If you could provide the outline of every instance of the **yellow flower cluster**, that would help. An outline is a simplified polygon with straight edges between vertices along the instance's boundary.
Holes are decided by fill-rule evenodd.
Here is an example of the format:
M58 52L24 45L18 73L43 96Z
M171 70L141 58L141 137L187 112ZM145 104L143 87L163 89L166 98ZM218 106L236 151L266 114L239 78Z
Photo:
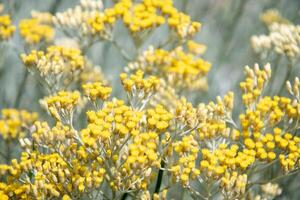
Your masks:
M290 99L286 97L280 97L276 96L272 98L268 96L252 99L251 105L246 103L247 107L246 112L240 115L240 122L242 130L243 142L247 148L255 151L255 155L259 160L272 162L275 159L279 158L282 167L286 172L294 170L295 168L299 168L299 164L297 160L299 157L299 151L300 145L298 136L294 136L290 133L282 130L279 127L281 123L287 124L289 131L295 131L300 118L300 106L299 101ZM256 87L250 89L244 81L241 85L245 92L247 87L248 93L255 94ZM251 86L251 80L259 80L256 73L250 72L248 68L246 68L247 75L253 74L252 79L247 78ZM296 79L293 91L297 94L298 83ZM261 78L260 91L263 87L265 78ZM263 73L266 77L267 71L258 71ZM291 85L289 82L289 88L293 94ZM257 97L261 96L261 92L257 92ZM273 133L266 131L273 129Z
M187 128L193 128L198 126L200 124L198 124L201 117L199 112L201 112L195 108L194 108L192 104L185 99L187 98L182 97L176 104L176 112L175 110L177 120L182 123L187 123L185 124L189 127Z
M20 33L25 42L32 45L36 45L40 43L41 42L49 42L53 39L54 35L54 30L51 26L41 23L42 22L38 19L34 18L30 19L22 19L19 24Z
M95 35L99 35L101 38L105 38L109 39L109 34L111 31L112 27L111 27L114 23L116 19L112 16L105 16L103 13L97 12L95 14L88 19L87 20L88 27L87 31L90 31L91 34L97 36ZM108 11L105 12L109 13Z
M195 178L189 173L196 169L197 178L205 182L215 183L221 178L220 188L224 196L230 199L239 198L244 195L248 184L247 179L247 174L252 173L258 163L275 163L274 161L278 159L281 166L285 173L291 173L299 170L299 147L300 149L299 137L278 128L283 123L285 127L289 127L289 131L296 131L299 122L300 106L297 95L293 95L297 100L293 100L285 97L271 97L262 95L262 91L271 75L270 65L268 65L262 70L256 65L253 70L248 67L245 68L246 76L246 80L241 83L241 87L244 93L243 95L250 96L253 94L249 101L244 102L246 106L246 111L240 115L240 121L241 131L238 124L232 120L233 98L233 93L231 92L224 96L224 98L218 97L216 103L211 102L206 105L202 104L195 108L184 99L178 102L176 113L176 117L177 123L181 124L180 128L189 130L185 136L180 140L192 142L186 147L189 151L202 152L199 158L196 152L194 157L185 151L180 142L174 141L174 136L167 134L162 143L164 144L168 141L172 141L179 158L183 160L181 165L173 161L174 156L168 148L167 151L167 168L174 173L174 181L179 181L188 189L197 196L197 191L193 191L189 184ZM294 85L288 84L292 93L298 94L299 81L296 79ZM200 165L199 167L194 162L200 158ZM196 124L196 129L191 129L191 124ZM188 157L191 161L191 168L187 167L189 162ZM182 136L182 132L175 135ZM204 145L200 149L200 145Z
M164 109L165 108L161 105L157 105L154 109L149 108L147 111L147 118L148 126L150 130L159 132L159 133L163 132L169 127L170 123L170 121L173 117L173 115L171 113Z
M138 189L146 190L151 182L150 176L153 168L158 168L160 165L159 159L159 155L157 150L158 142L158 134L154 132L147 132L143 133L140 133L133 138L133 142L128 145L129 150L127 159L122 167L122 175L125 175L125 177L132 176L132 179L125 179L126 183L122 183L124 180L119 181L113 186L116 186L115 189L119 189L123 187L124 190L131 188L135 190L140 190ZM125 184L125 188L124 187Z
M96 101L97 99L101 100L105 100L109 98L110 94L111 94L112 88L104 86L101 82L96 82L92 83L89 83L82 85L83 90L85 95L93 101Z
M247 174L239 174L236 172L232 172L234 173L226 173L224 177L221 178L221 187L222 187L224 191L222 192L224 193L226 198L231 199L237 199L242 196L245 192L247 188L247 181L248 179Z
M144 0L140 2L136 3L131 0L122 0L117 3L111 8L105 9L103 13L98 13L88 21L90 25L92 33L98 33L102 34L105 30L107 26L112 26L120 18L132 33L139 33L144 30L157 27L163 24L167 24L170 28L176 32L180 38L184 38L195 35L199 31L200 27L200 23L191 21L190 17L179 11L173 6L173 1L171 0L162 1L158 0Z
M0 171L7 179L5 187L0 187L0 191L11 198L22 199L62 198L64 199L83 198L88 193L99 188L104 178L105 170L102 166L102 159L97 158L94 154L88 153L88 150L83 146L81 146L81 140L76 130L59 122L52 128L45 122L36 121L34 125L32 136L32 142L28 140L23 146L27 153L23 152L19 163L13 159L11 165L0 165Z
M128 95L129 100L132 107L137 109L141 109L146 105L153 95L158 89L159 88L160 80L155 76L150 76L146 78L144 78L144 73L142 70L138 70L133 74L132 74L128 77L129 76L125 73L120 74L120 78L123 86Z
M175 181L179 180L183 185L188 185L190 179L194 179L200 174L200 170L196 168L196 161L198 156L198 152L199 150L197 142L193 137L194 136L190 135L188 136L184 136L181 141L175 142L173 145L174 150L178 155L178 161L171 166L170 171L172 172L173 178L175 178L174 182Z
M51 129L47 123L48 122L44 122L36 121L34 124L35 130L32 134L32 138L34 142L38 149L38 147L43 145L43 144L47 145L47 148L55 150L55 151L64 153L68 150L68 146L66 145L67 146L61 145L66 142L70 143L70 144L74 142L74 139L76 135L76 131L72 129L68 126L64 125L60 122L57 122L55 126ZM27 145L28 144L23 145L26 147Z
M299 170L300 168L300 164L299 160L300 156L300 137L298 136L293 136L292 134L288 133L280 134L280 130L277 130L277 135L275 131L274 130L274 135L275 135L274 139L276 146L281 149L281 151L279 155L279 159L281 166L286 173L290 172L288 171Z
M9 15L0 15L0 40L6 40L12 37L12 36L15 31L15 26L13 26Z
M215 138L219 138L220 136L224 138L229 138L229 136L231 136L236 135L234 131L230 134L229 126L228 128L227 123L231 123L233 122L232 118L233 100L234 97L232 92L230 92L224 96L223 99L221 97L217 97L217 103L211 102L208 103L208 105L200 104L197 109L198 110L199 128L197 129L199 138L201 140L208 140L208 141Z
M256 158L262 161L268 161L270 162L276 159L278 154L281 165L285 172L288 172L299 168L299 163L297 163L299 159L300 143L300 138L289 133L284 133L279 127L274 128L274 133L267 133L263 135L259 132L254 132L253 135L254 140L247 136L244 140L245 147L254 152Z
M147 189L148 185L150 182L149 178L153 167L159 167L160 165L158 150L159 140L159 134L162 134L169 126L172 115L165 110L161 105L153 109L148 109L145 111L137 111L125 105L123 101L115 99L113 101L105 102L103 108L97 112L91 111L87 112L88 119L88 123L87 127L81 131L82 140L84 145L89 148L98 155L98 154L106 160L111 160L110 164L109 183L113 190L119 191Z
M62 157L57 153L44 154L36 152L31 152L30 154L26 153L22 153L20 161L12 160L12 164L9 166L1 166L1 170L7 171L7 179L8 183L4 187L0 187L1 192L3 193L11 199L34 199L57 198L62 197L71 199L83 195L85 191L99 187L103 179L105 171L102 167L100 169L96 159L91 166L83 166L79 158L74 157L70 166L65 160L67 157ZM71 192L77 196L68 196Z
M114 145L121 145L123 139L129 134L135 135L139 133L138 129L139 127L139 123L143 114L142 112L131 110L131 108L125 105L123 101L116 99L110 102L105 102L105 103L102 109L96 112L92 111L87 112L88 120L89 124L88 124L87 128L82 130L82 139L85 145L92 147L96 149L102 145L107 145L106 148L110 148L112 144L108 144L111 142L115 142L120 141Z
M46 106L52 117L54 117L56 120L66 122L64 123L69 123L71 119L68 119L73 116L73 112L76 106L77 106L80 99L80 94L78 91L72 92L63 91L59 91L58 93L52 96L47 97L44 99Z
M208 150L210 149L203 148L202 151L202 159L200 163L200 167L201 171L207 173L208 178L209 177L220 178L227 172L233 171L238 169L240 170L244 170L248 168L255 160L255 152L254 150L246 149L241 150L243 151L238 151L239 147L237 145L233 145L229 147L224 143L222 143L213 151Z
M0 126L0 134L4 140L13 139L17 139L25 136L25 128L29 129L37 119L38 115L37 113L31 113L27 111L23 110L9 109L2 109L1 113Z
M261 94L265 86L267 81L270 79L271 75L271 71L270 66L269 64L265 65L264 69L260 69L258 65L256 64L255 63L254 70L249 68L250 67L246 66L245 71L246 77L245 81L241 82L240 86L243 92L242 98L244 103L248 108L256 102L261 96Z
M169 51L162 49L156 49L150 48L139 57L137 62L128 65L128 70L132 70L141 69L150 74L162 77L166 80L167 84L171 85L179 90L182 88L186 88L191 90L206 89L207 87L206 76L210 69L210 63L200 58L193 53L199 48L201 49L203 47L195 47L192 45L194 47L190 47L191 51L186 53L181 46Z
M22 57L23 62L28 68L35 67L40 71L42 77L43 76L44 76L48 74L48 73L52 73L56 75L63 72L70 70L71 72L75 72L77 70L82 70L84 67L84 58L81 54L80 50L71 48L67 48L60 46L52 46L48 47L46 52L33 50L30 54L27 55L23 54Z
M79 6L78 4L75 8L71 8L63 12L58 12L53 16L52 21L54 25L62 30L67 35L69 35L77 37L81 40L83 39L82 37L90 35L89 34L89 26L88 22L90 18L97 17L97 15L100 9L102 9L103 5L102 6L102 1L92 0L81 0Z
M157 90L159 85L159 80L157 77L153 76L148 77L147 79L143 79L144 75L144 73L142 70L138 70L135 74L130 75L130 76L128 79L126 73L122 73L120 76L121 80L125 90L128 92L132 92L134 90L142 91L146 94L144 95L148 94L153 91Z
M268 26L272 25L273 23L284 24L288 24L290 23L287 19L283 17L279 11L275 9L268 9L270 10L266 10L264 13L263 12L260 16L261 21Z
M241 114L240 117L241 124L244 131L248 131L248 129L250 129L254 132L258 132L264 128L266 128L265 121L265 119L268 119L269 124L269 128L276 125L286 116L289 118L297 120L298 116L297 106L291 104L291 100L287 98L283 97L277 97L277 96L272 99L268 96L263 98L257 102L255 110L247 109L245 114Z
M166 74L170 73L182 77L182 82L187 84L189 86L193 85L195 79L200 79L205 76L208 72L210 68L210 64L202 59L195 57L189 53L185 53L181 47L179 47L170 52L162 49L158 49L153 52L146 53L146 60L150 65L158 65L157 68L161 68Z
M84 70L85 66L85 58L81 55L81 51L77 49L63 47L61 46L49 46L46 51L38 51L34 50L30 53L26 55L25 53L21 55L24 65L30 70L37 73L39 76L43 77L46 83L50 90L56 91L60 89L63 89L67 87L75 81L79 79L80 73Z

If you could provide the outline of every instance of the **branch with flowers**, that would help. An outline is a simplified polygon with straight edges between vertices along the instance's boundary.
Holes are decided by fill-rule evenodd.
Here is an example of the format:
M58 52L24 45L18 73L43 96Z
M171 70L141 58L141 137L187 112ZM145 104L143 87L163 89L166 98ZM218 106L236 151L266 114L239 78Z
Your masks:
M288 71L279 90L272 91L274 80L270 64L249 66L244 67L245 77L240 83L242 107L236 103L235 98L240 93L231 91L208 102L191 102L186 94L193 93L202 93L209 87L207 77L212 65L201 57L206 49L205 45L196 42L194 37L200 30L201 25L175 7L172 0L151 0L135 1L129 0L113 1L111 7L104 7L101 1L91 0L81 0L78 5L65 11L54 13L31 12L32 18L20 20L18 31L23 41L22 51L16 51L26 71L24 85L27 81L27 71L39 82L46 95L38 101L44 110L40 116L35 112L18 109L22 100L23 89L18 91L14 108L2 109L0 121L0 155L6 163L0 164L0 199L145 199L172 199L174 189L179 188L190 199L273 199L283 191L276 181L299 173L300 161L300 137L298 133L300 118L300 82L296 76L293 82L287 81L292 74ZM270 37L252 37L252 47L262 58L266 49L287 57L289 62L288 70L296 64L299 41L289 36L299 36L298 26L291 25L277 15L271 19L281 23L272 25ZM88 51L94 45L105 42L119 50L120 55L126 63L123 71L119 76L124 97L116 97L110 82L101 70L93 63ZM8 15L1 15L0 20L0 40L4 43L10 43L16 28L12 23ZM127 29L129 39L133 42L134 52L129 52L119 44L114 33L120 23ZM168 28L168 35L163 44L151 44L148 48L144 48L154 31L162 27ZM58 31L65 37L57 42L55 35ZM272 24L265 14L263 20L267 25ZM285 38L290 39L292 44L288 45ZM283 95L285 86L287 95ZM13 148L18 149L12 154Z

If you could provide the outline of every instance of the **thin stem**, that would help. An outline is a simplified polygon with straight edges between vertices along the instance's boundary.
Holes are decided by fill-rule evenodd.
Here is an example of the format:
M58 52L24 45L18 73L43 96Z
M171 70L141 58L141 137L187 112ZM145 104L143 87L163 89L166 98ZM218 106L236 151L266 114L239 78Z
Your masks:
M10 164L9 163L11 160L11 142L9 138L6 143L5 141L6 146L6 150L5 159L6 164Z
M26 83L28 79L29 72L26 70L25 70L22 80L18 89L16 98L14 103L14 107L17 108L19 108L22 97Z
M49 11L51 14L55 14L60 5L63 1L64 0L57 0L53 2L49 9Z
M165 163L162 159L161 164L161 169L160 167L159 171L156 184L155 188L154 193L158 193L157 194L159 193L163 178L163 172L164 172L162 168L165 166Z
M121 198L121 200L125 200L127 198L128 194L127 192L123 194Z

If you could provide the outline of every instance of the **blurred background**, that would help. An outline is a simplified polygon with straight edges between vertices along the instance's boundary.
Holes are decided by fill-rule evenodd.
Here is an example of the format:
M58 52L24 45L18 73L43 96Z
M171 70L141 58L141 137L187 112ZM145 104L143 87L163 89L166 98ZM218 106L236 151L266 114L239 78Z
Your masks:
M266 27L260 20L260 14L269 9L276 9L286 18L295 24L300 24L300 0L205 0L174 0L177 8L189 14L192 19L202 23L202 31L196 36L196 40L208 46L204 58L213 64L208 77L209 90L202 92L194 92L187 94L189 98L193 103L206 102L214 100L217 95L223 95L230 90L236 92L236 105L240 105L240 97L239 83L243 78L243 70L245 65L251 66L257 62L262 66L267 62L273 62L273 60L262 60L257 57L251 48L250 39L252 35L267 34L268 31ZM29 76L24 79L25 69L20 60L19 54L27 50L13 48L9 45L0 43L0 108L15 107L12 102L15 102L15 99L20 98L20 103L16 106L34 111L40 111L39 99L46 95L44 89L33 76ZM107 42L101 42L96 44L89 49L87 54L95 64L101 66L103 72L113 87L114 96L122 96L121 87L119 80L119 74L127 63L122 57L119 50ZM78 4L78 0L0 0L5 8L4 12L12 15L13 24L17 26L21 18L30 18L30 12L33 10L54 13L58 11L63 11ZM300 199L300 176L286 178L281 183L284 192L277 199ZM115 35L118 42L130 55L132 47L124 31L121 27L120 29L115 30ZM146 49L149 44L155 44L159 41L163 40L166 30L162 29L158 29L154 35L150 38L142 48ZM18 34L15 34L11 42L17 47L23 47L23 43ZM291 79L300 74L299 66L295 66L291 74ZM279 74L284 74L286 69L284 62L279 64ZM105 6L111 5L110 0L103 0ZM57 39L64 36L58 32L56 36ZM282 78L281 76L277 76L279 84ZM238 112L238 108L234 111Z

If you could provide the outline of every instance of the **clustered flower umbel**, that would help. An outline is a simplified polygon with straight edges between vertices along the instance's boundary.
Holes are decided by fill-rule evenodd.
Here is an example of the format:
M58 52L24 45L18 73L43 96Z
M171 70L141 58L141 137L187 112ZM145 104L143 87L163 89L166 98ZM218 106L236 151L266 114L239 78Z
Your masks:
M84 89L84 93L91 101L102 100L107 100L109 97L112 91L112 89L110 87L104 86L102 82L92 82L94 83L89 83L82 85L83 91Z
M79 5L74 8L61 12L56 13L53 18L53 24L64 32L67 36L71 36L75 38L82 48L86 48L99 39L103 39L113 41L113 28L118 21L122 21L129 30L137 47L140 40L152 30L162 25L167 24L172 32L175 32L180 39L185 40L195 35L200 29L201 24L197 22L192 21L189 16L177 10L174 6L172 0L163 1L157 0L146 0L138 2L130 0L122 0L116 3L110 8L103 9L102 1L88 0L82 0Z
M46 97L44 100L47 108L53 118L54 118L58 121L65 121L69 123L72 119L74 110L80 99L80 94L78 91L72 92L63 91L59 91L57 94L50 96Z
M74 36L78 38L76 39L82 40L91 36L90 34L88 20L93 17L102 9L103 5L102 6L102 1L90 0L81 0L79 6L78 4L75 8L71 8L63 12L58 12L53 16L52 21L55 26L62 30L65 34L69 36Z
M6 109L2 109L1 111L0 126L0 136L5 140L18 139L24 137L26 132L25 131L26 129L30 129L30 127L38 117L37 113L31 113L25 110L10 109L8 108Z
M122 20L122 21L128 28L132 34L137 34L149 29L157 27L161 25L166 24L173 30L177 33L180 38L186 38L193 35L198 32L200 27L200 23L191 21L190 17L179 11L173 6L173 1L171 0L162 1L158 0L146 0L139 2L135 2L131 0L122 0L115 4L112 8L108 8L103 11L103 13L99 12L93 17L88 21L92 29L92 33L102 35L105 30L107 26L113 26L118 19Z
M39 18L40 15L33 15L37 18L26 19L22 19L19 24L20 34L27 44L34 45L38 45L42 42L48 43L53 40L54 36L54 31L53 27L46 23L44 23L44 21L40 19Z
M125 90L126 91L128 95L129 101L132 107L142 109L149 102L153 94L158 90L160 81L159 80L156 76L149 76L147 79L142 77L144 77L144 72L141 70L137 70L134 74L130 75L130 77L125 73L120 74L120 78Z
M269 11L262 16L262 20L265 22L268 27L269 31L269 35L261 35L255 36L257 35L251 37L251 45L255 52L259 54L269 52L274 52L279 55L284 56L290 59L298 58L300 53L300 26L290 23L279 15L276 15L276 11Z
M205 46L190 40L187 43L188 48L188 52L185 52L182 46L180 46L170 51L162 49L155 49L151 47L146 51L138 58L136 62L129 63L129 65L124 69L128 72L138 70L142 70L146 73L151 75L155 75L161 77L167 85L177 89L178 90L184 89L195 90L205 90L207 86L206 76L210 69L211 64L198 56L205 52Z
M21 55L22 60L27 69L31 72L39 77L42 84L44 84L48 90L52 93L61 90L65 90L71 87L76 87L76 89L80 89L80 85L92 82L102 82L108 84L102 73L100 66L94 66L87 58L83 56L81 51L76 48L67 47L63 46L49 46L45 51L32 50L30 53Z
M82 54L80 50L72 48L68 48L61 46L49 46L46 51L41 51L33 50L28 54L23 54L21 55L23 63L29 70L34 72L43 79L50 88L51 89L58 90L55 87L69 86L73 82L79 79L79 77L85 66L85 59Z
M48 13L43 13L35 11L36 12L32 12L32 18L28 19L22 19L19 24L19 30L21 38L24 39L25 43L29 45L39 45L43 42L48 43L52 41L54 37L54 30L49 20L52 16ZM0 41L2 40L6 40L10 39L13 35L16 29L16 28L12 23L9 15L0 15Z

